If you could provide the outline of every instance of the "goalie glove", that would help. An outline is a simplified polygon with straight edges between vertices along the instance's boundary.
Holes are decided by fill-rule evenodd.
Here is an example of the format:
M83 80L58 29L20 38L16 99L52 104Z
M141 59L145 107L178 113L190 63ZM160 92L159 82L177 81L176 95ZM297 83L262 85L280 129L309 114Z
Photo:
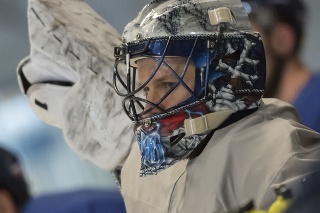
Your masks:
M120 36L117 31L85 3L78 0L29 0L28 13L29 36L31 49L30 56L21 61L17 69L17 76L21 90L27 97L31 107L37 116L48 124L62 129L66 143L83 158L92 162L101 168L109 170L113 170L124 161L130 150L133 138L131 122L122 111L122 100L115 92L112 86L113 70L113 47L120 43Z

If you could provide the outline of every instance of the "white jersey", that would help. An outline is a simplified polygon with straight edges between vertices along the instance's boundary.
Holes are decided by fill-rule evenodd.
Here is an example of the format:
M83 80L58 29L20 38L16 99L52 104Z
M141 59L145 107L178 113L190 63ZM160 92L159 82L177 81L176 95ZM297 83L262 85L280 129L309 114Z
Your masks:
M320 172L320 135L300 124L300 120L293 107L290 105L275 99L264 99L260 108L254 113L226 127L216 131L201 154L192 160L184 160L161 172L156 175L144 177L139 177L140 163L140 153L137 144L133 146L132 150L125 163L121 173L122 191L128 213L135 212L143 213L178 212L186 213L203 212L207 213L228 211L237 208L252 199L257 208L267 209L276 198L274 187L284 184L293 191L294 197L298 196L305 183L318 176Z

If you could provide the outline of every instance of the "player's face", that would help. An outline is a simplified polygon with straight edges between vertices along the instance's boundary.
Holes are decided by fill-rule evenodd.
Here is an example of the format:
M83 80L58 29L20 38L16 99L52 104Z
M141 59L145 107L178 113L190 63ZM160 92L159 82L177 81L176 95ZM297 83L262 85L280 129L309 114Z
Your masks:
M179 81L175 75L169 67L163 63L159 68L156 74L146 86L144 89L143 89L147 100L155 104L158 103L161 98ZM170 57L163 59L183 80L189 88L193 91L195 82L195 69L194 64L190 63L184 76L182 77L186 64L187 60L181 57ZM159 105L163 109L167 109L172 107L184 101L190 97L190 94L186 88L180 83ZM145 58L137 61L138 74L137 79L138 84L140 85L147 81L149 77L158 65L158 61L154 59L150 58ZM155 108L149 114L153 114L158 112L159 110ZM148 104L145 105L145 110L149 109L151 106Z

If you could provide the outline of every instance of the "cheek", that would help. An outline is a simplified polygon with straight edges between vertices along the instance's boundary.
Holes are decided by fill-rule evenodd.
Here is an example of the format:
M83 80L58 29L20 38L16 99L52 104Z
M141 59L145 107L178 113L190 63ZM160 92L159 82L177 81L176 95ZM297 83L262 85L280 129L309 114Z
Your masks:
M180 103L184 101L190 97L190 94L184 86L180 85L166 98L166 102L169 103L170 103L171 106L173 106Z
M174 101L176 105L177 104L184 101L190 97L191 95L187 89L182 85L180 84L174 91L174 92L171 97ZM193 91L194 91L195 85L195 72L193 67L192 69L188 70L186 75L183 80L189 88Z
M136 82L139 82L141 84L145 82L148 78L149 77L147 72L145 71L138 71L136 75Z

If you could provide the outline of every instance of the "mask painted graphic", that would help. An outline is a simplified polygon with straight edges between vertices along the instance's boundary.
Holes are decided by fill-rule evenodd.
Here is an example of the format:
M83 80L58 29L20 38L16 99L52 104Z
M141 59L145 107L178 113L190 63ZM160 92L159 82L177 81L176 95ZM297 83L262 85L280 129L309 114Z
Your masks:
M136 138L138 142L141 154L141 175L155 174L160 171L172 165L177 161L186 158L207 134L185 136L183 121L188 118L195 118L207 113L209 109L204 103L201 103L187 110L182 111L172 116L152 122L152 123L146 126L145 124L135 126L134 130Z

